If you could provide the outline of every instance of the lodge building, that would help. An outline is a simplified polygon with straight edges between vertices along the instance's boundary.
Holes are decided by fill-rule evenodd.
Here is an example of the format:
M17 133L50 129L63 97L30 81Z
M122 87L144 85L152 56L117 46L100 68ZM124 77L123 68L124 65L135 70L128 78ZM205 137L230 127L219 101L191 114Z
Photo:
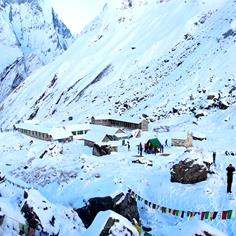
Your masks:
M144 119L140 121L141 120L133 120L133 121L128 118L118 117L107 116L101 117L96 117L92 116L91 119L91 124L107 126L112 127L121 127L129 129L140 129L143 131L148 131L148 121Z

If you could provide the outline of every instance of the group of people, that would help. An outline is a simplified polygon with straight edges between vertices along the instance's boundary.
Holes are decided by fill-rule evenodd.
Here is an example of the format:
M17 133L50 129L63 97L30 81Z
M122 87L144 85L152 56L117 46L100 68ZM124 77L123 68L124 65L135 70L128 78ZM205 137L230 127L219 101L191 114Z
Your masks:
M137 145L138 149L138 153L141 157L143 153L143 149L144 149L144 153L149 154L156 154L157 152L164 153L164 146L162 143L160 147L161 148L159 148L155 146L153 146L149 143L150 144L146 143L143 145L141 142ZM127 141L127 146L129 152L130 150L130 143L131 142ZM168 142L166 138L165 142L165 147L169 146L168 145Z
M228 164L230 165L226 168L227 174L227 193L231 193L232 192L231 187L232 189L233 176L235 169L235 168L232 164ZM144 152L148 154L152 153L155 154L158 152L158 149L155 147L148 146L145 142L144 147ZM143 146L141 142L140 143L138 146L138 153L142 158L143 150ZM213 152L213 164L217 163L216 162L216 152ZM161 154L162 153L164 152L164 146L162 145L161 145L159 150ZM127 143L128 147L128 151L130 151L130 144L129 142ZM167 146L168 146L167 141L166 139L165 141L165 146Z

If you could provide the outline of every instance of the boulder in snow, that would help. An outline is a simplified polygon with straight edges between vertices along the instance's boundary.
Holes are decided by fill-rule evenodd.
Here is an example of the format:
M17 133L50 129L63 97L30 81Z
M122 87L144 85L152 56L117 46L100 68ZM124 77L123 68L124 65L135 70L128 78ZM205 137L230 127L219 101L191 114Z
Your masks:
M88 200L87 205L81 208L75 209L85 226L87 229L91 225L97 214L101 211L113 210L114 211L121 215L130 221L133 222L133 218L134 219L138 222L140 222L139 216L136 199L129 193L125 195L122 193L113 198L109 196L103 197L98 197L92 198Z
M208 168L204 165L197 163L197 159L193 160L185 159L186 160L182 160L178 163L174 165L173 166L171 169L171 182L178 182L184 184L192 184L203 181L207 179Z

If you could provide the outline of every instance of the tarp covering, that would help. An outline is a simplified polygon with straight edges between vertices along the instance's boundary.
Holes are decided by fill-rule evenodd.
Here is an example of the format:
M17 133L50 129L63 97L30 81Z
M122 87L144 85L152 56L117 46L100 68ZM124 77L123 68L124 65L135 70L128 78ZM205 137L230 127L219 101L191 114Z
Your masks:
M149 139L147 143L148 147L149 146L149 142L150 143L152 147L160 148L161 147L161 143L160 142L157 138L152 138L154 139Z

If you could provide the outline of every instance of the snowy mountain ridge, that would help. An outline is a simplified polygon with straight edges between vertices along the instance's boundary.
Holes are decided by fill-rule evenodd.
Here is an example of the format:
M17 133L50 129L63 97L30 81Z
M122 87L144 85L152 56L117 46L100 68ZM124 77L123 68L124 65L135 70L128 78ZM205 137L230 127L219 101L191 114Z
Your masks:
M0 186L1 199L0 204L6 215L14 207L18 221L24 221L21 210L24 203L28 201L37 213L44 229L52 235L60 231L62 235L96 235L100 233L110 212L99 213L90 228L85 229L78 217L74 215L74 210L88 205L88 200L94 197L115 196L121 192L126 193L129 187L145 200L171 210L179 210L186 213L183 217L177 217L160 209L152 209L139 200L138 207L142 225L151 227L151 235L218 235L234 235L236 228L235 223L236 201L226 193L226 168L230 162L236 167L235 155L236 91L236 68L235 64L236 46L236 2L232 0L202 1L191 0L141 1L109 1L99 16L85 28L76 42L54 61L42 67L21 83L0 105L0 127L4 130L11 129L14 124L24 122L38 122L42 125L53 127L88 122L93 115L120 115L131 120L135 118L146 118L149 122L149 132L141 132L141 137L128 139L132 148L118 144L118 151L106 156L99 157L92 155L92 150L79 140L63 144L41 141L17 132L0 132L1 173L5 175L8 181ZM212 151L216 152L216 165L212 165L206 180L195 184L185 184L170 182L170 171L174 164L184 159L194 160L198 163L212 163ZM168 139L168 145L164 149L164 154L144 154L140 159L137 154L137 145L157 136L161 143ZM193 148L176 147L170 145L172 138L185 138L188 132L198 139L193 140ZM10 234L17 235L15 224L10 220L4 222L3 227ZM22 186L21 182L34 191L28 191L28 200L23 198L23 190L11 185L12 182ZM222 219L222 213L232 209L233 214L226 219ZM133 226L124 223L127 229L133 230L133 235L139 235ZM209 219L210 213L217 212L217 219ZM186 212L198 213L190 220ZM57 151L54 155L49 151L53 145ZM207 213L207 217L201 220L201 213ZM57 206L65 212L62 214L56 210ZM120 225L115 228L113 232L119 232ZM232 190L234 196L235 187L233 183Z
M217 103L224 103L235 104L235 69L233 56L235 52L234 33L232 26L235 22L234 1L221 1L213 2L187 1L176 5L176 1L151 1L145 5L128 8L124 10L113 8L104 8L104 14L89 26L70 50L63 55L54 63L43 68L37 73L33 75L12 94L2 105L8 109L4 110L4 116L0 118L2 126L14 123L28 119L36 111L38 119L48 119L58 117L64 117L60 120L66 120L69 115L74 116L76 120L83 121L93 113L124 114L135 116L139 116L143 113L147 114L152 121L162 117L169 117L173 112L178 114L187 113L194 114L196 109L213 108L220 104L214 104L206 97L211 93L218 92L222 100ZM8 107L17 97L16 104L20 103L24 105L26 109L16 115L11 116L14 106ZM53 78L57 78L53 88L48 88ZM79 116L73 107L84 112ZM35 90L34 96L29 92ZM188 12L183 17L182 12ZM172 12L167 16L165 12ZM227 61L223 60L227 56ZM151 106L147 104L156 104Z
M0 4L0 17L1 21L0 30L1 34L0 39L0 45L1 53L6 56L0 58L0 76L1 80L0 87L1 101L34 70L51 61L57 56L67 49L70 44L74 41L74 36L72 36L69 30L58 18L48 1L38 0L40 1L8 1L2 0ZM23 63L18 64L19 60Z

